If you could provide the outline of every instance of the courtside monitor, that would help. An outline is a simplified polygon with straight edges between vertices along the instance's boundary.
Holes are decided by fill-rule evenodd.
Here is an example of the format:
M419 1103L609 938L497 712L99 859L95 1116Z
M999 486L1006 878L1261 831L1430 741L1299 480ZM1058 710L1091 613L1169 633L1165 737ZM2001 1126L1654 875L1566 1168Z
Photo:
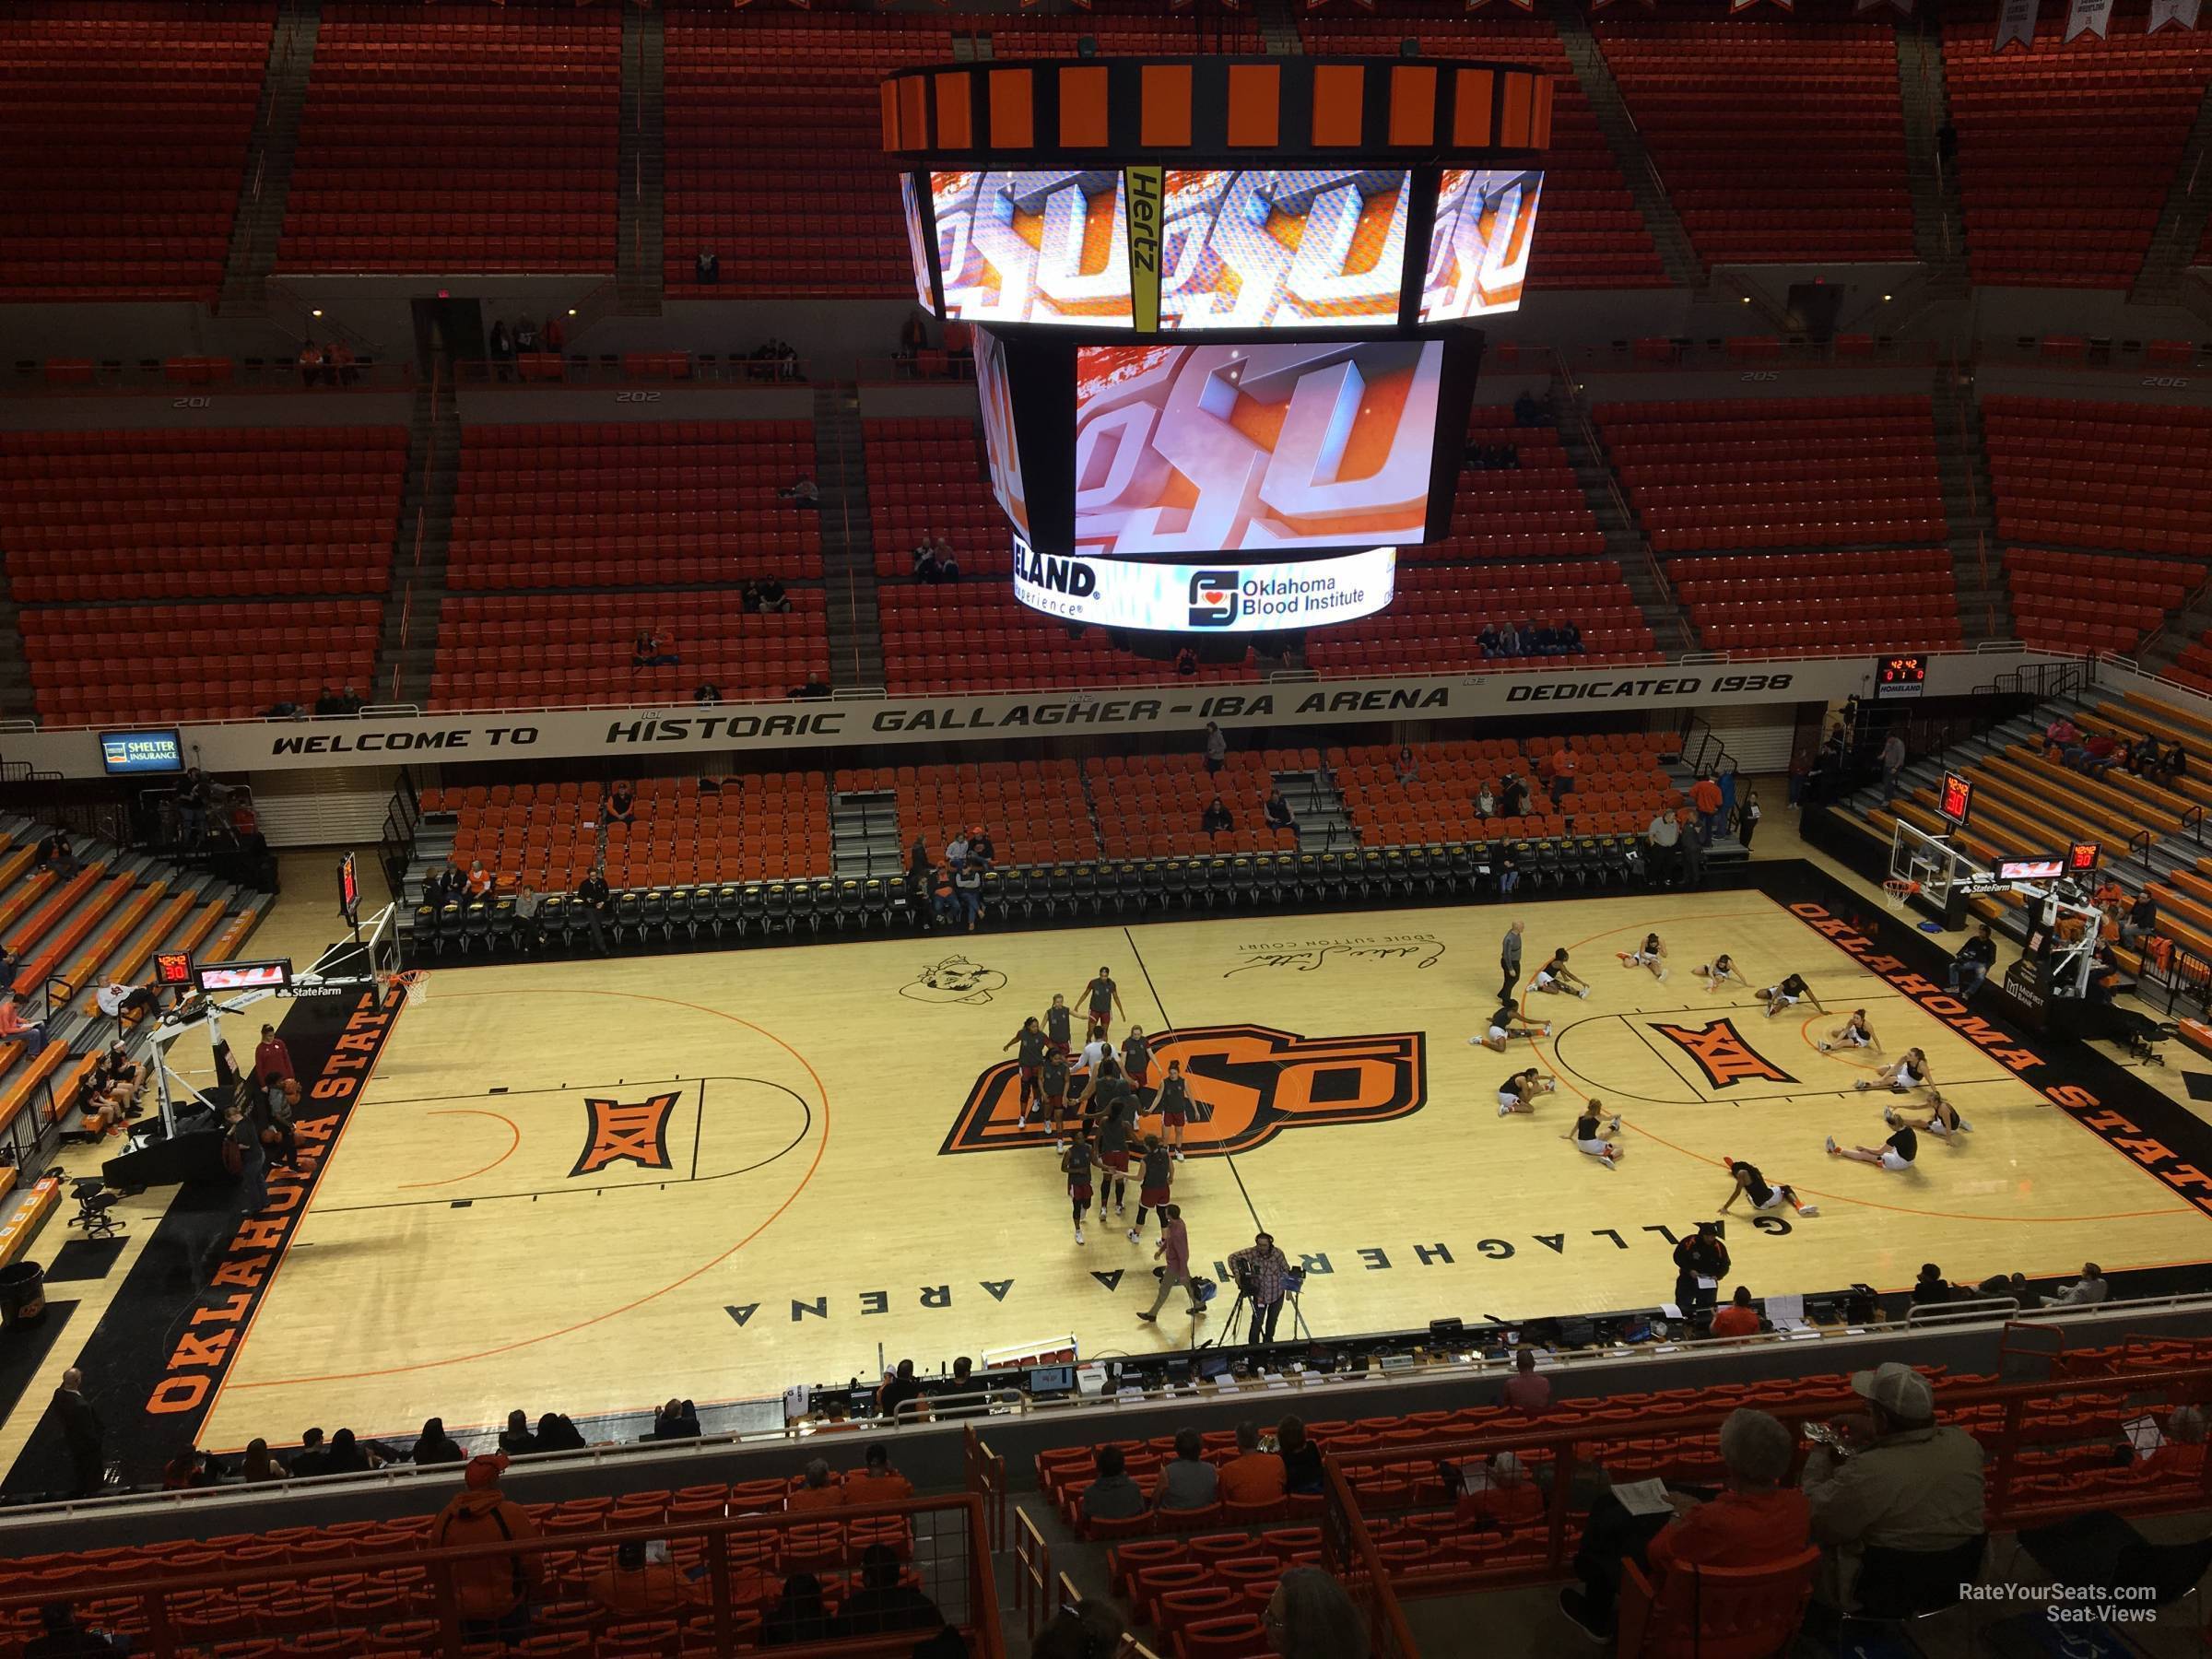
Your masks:
M280 991L289 987L292 976L291 961L288 959L199 965L195 971L196 982L203 993L220 995L254 991Z
M1954 829L1962 827L1970 818L1972 789L1971 782L1959 773L1945 772L1939 791L1938 812Z
M1998 879L2005 882L2047 881L2057 879L2068 872L2067 859L2058 855L2035 855L1999 861L1997 867Z

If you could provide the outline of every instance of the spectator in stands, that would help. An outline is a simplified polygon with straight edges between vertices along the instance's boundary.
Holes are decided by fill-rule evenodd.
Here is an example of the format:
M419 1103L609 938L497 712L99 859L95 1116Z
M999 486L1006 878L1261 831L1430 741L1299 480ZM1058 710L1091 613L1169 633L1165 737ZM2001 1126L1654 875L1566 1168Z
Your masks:
M557 313L549 312L540 331L541 347L547 352L559 355L566 345L565 328Z
M1938 1265L1933 1263L1924 1263L1909 1293L1909 1305L1939 1304L1954 1300L1953 1288L1944 1277Z
M332 1435L327 1457L323 1473L327 1474L358 1474L369 1472L378 1464L369 1448L362 1446L350 1428L343 1427Z
M628 824L633 821L635 804L634 787L627 779L617 779L610 786L605 798L604 814L608 820Z
M2197 1406L2185 1405L2172 1410L2162 1428L2163 1441L2142 1463L2141 1472L2147 1477L2172 1476L2200 1478L2206 1453L2206 1427L2204 1414Z
M589 1597L601 1610L618 1619L653 1618L698 1603L700 1599L668 1560L663 1546L655 1559L654 1547L642 1540L630 1540L618 1546L614 1562L592 1577L586 1585Z
M2171 784L2184 776L2187 771L2187 756L2183 747L2176 740L2164 751L2158 769L2158 777L2162 783Z
M784 585L780 579L771 574L759 579L748 586L748 606L763 614L788 614L793 607Z
M695 277L697 282L702 285L717 285L719 281L719 258L716 253L708 249L701 249L695 256Z
M34 868L50 869L58 877L76 876L83 865L65 828L57 827L39 842L34 854Z
M547 1413L541 1416L535 1431L537 1450L541 1452L565 1452L587 1449L586 1440L565 1414Z
M1571 619L1563 619L1558 623L1560 654L1580 654L1584 649L1578 625Z
M834 1508L842 1503L842 1492L831 1482L831 1470L826 1460L816 1457L806 1465L801 1475L801 1485L786 1494L785 1506L787 1511L797 1512Z
M515 327L514 343L518 355L535 354L540 345L536 324L525 314L518 318Z
M161 1486L164 1490L187 1490L214 1488L221 1484L220 1471L210 1455L196 1449L187 1449L169 1461L164 1469Z
M324 1473L328 1456L323 1430L317 1426L302 1432L300 1449L288 1460L294 1477L306 1477Z
M1870 1547L1926 1555L1959 1547L1984 1531L1983 1456L1980 1443L1960 1429L1936 1425L1934 1392L1927 1379L1904 1363L1888 1362L1852 1376L1852 1390L1869 1404L1867 1413L1840 1420L1833 1427L1850 1447L1847 1454L1827 1444L1815 1445L1801 1473L1802 1490L1811 1507L1812 1538L1830 1551L1822 1588L1823 1597L1844 1608L1854 1605L1859 1558Z
M526 1632L528 1599L543 1581L544 1558L534 1551L475 1557L452 1564L451 1576L465 1640L479 1641L493 1637L518 1638ZM502 1454L485 1454L471 1459L465 1467L465 1486L433 1519L427 1540L435 1548L537 1538L540 1528L522 1506L505 1498L497 1482L508 1461Z
M514 343L504 318L495 320L488 338L488 351L499 380L507 382L512 379L512 363L515 354Z
M811 1573L798 1572L786 1576L781 1597L763 1618L759 1640L763 1646L793 1645L840 1640L849 1633L845 1621L828 1613L822 1583Z
M2088 774L2100 777L2120 762L2124 755L2117 740L2110 733L2100 732L2090 735L2081 747L2078 759L2071 751L2068 756L2069 764Z
M1085 1489L1079 1503L1085 1520L1111 1520L1134 1518L1147 1512L1146 1496L1134 1479L1127 1475L1124 1455L1117 1446L1106 1445L1097 1448L1094 1460L1095 1478Z
M1559 747L1550 752L1551 774L1549 781L1549 794L1552 801L1556 806L1574 790L1579 764L1579 755L1571 743L1563 741Z
M2063 1287L2051 1297L2050 1303L2054 1306L2087 1306L2104 1302L2109 1297L2109 1286L2097 1264L2092 1262L2084 1264L2081 1278L2071 1285Z
M595 954L602 956L608 954L606 925L612 903L611 891L605 878L604 866L595 866L575 890L574 896L593 939Z
M333 343L327 354L326 378L331 384L348 388L357 382L358 375L355 355L349 346L341 339Z
M2135 900L2119 922L2119 933L2122 945L2132 948L2139 946L2158 930L2158 913L2156 899L2147 886Z
M1505 775L1500 795L1501 816L1508 818L1519 818L1527 817L1531 801L1530 784L1515 771L1509 771Z
M957 900L968 932L975 931L982 908L984 871L981 864L971 859L954 873L953 881Z
M1502 1404L1525 1415L1536 1415L1547 1409L1551 1399L1551 1385L1548 1378L1539 1373L1536 1368L1536 1354L1533 1347L1522 1346L1516 1354L1514 1376L1508 1380L1501 1392Z
M1201 830L1206 834L1217 835L1233 831L1233 818L1222 796L1217 794L1201 813Z
M473 860L467 876L465 890L470 899L476 900L487 900L492 896L495 884L494 877L479 860Z
M1960 996L1970 996L1981 987L1994 964L1995 948L1990 925L1985 923L1979 926L1974 935L1961 945L1955 956L1947 977L1949 989Z
M1286 1570L1264 1609L1262 1624L1277 1659L1368 1659L1371 1650L1366 1618L1336 1580L1317 1567L1297 1566Z
M1205 728L1204 749L1206 770L1211 775L1218 775L1225 763L1227 751L1226 738L1216 722L1209 721Z
M1747 1286L1739 1285L1734 1288L1731 1303L1713 1313L1711 1324L1711 1335L1715 1337L1735 1337L1758 1335L1762 1322Z
M322 352L311 337L304 340L297 355L296 362L301 373L303 386L312 388L321 378L324 359Z
M995 862L995 848L994 841L982 824L971 826L968 836L969 860L973 865L987 870Z
M882 1542L868 1545L861 1554L860 1588L843 1600L839 1611L850 1635L861 1637L896 1630L936 1630L944 1624L944 1617L934 1602L919 1589L902 1582L901 1565L895 1548Z
M1174 1441L1175 1456L1162 1467L1155 1488L1154 1507L1160 1512L1194 1511L1212 1507L1218 1500L1218 1476L1214 1466L1204 1458L1202 1437L1196 1429L1186 1427L1177 1431Z
M1715 1222L1710 1220L1698 1222L1694 1231L1676 1244L1672 1255L1677 1270L1673 1301L1687 1313L1711 1309L1715 1301L1716 1281L1726 1273L1730 1265L1729 1252Z
M1560 1592L1560 1609L1584 1631L1602 1640L1612 1634L1615 1606L1625 1560L1635 1559L1657 1581L1677 1567L1748 1568L1786 1559L1805 1549L1812 1522L1807 1494L1784 1486L1795 1453L1795 1435L1766 1412L1739 1407L1725 1419L1717 1437L1726 1479L1723 1490L1704 1503L1684 1494L1673 1494L1673 1514L1632 1515L1608 1490L1594 1501L1573 1564L1583 1588Z
M788 694L797 700L822 700L830 696L831 690L827 668L818 667L810 675L807 680Z
M1289 805L1278 787L1273 789L1264 805L1265 820L1270 828L1280 830L1296 830L1297 823Z
M1740 843L1747 853L1750 849L1757 828L1763 815L1756 787L1747 787L1741 806L1736 816L1736 833Z
M867 1447L864 1469L848 1476L843 1484L841 1495L843 1503L849 1506L900 1501L912 1497L913 1490L911 1481L889 1466L888 1447L877 1441Z
M1172 665L1175 674L1180 677L1195 677L1199 665L1195 652L1185 645L1177 649Z
M2080 729L2062 712L2044 729L2043 737L2045 757L2061 756L2079 743L2081 736Z
M1478 785L1477 791L1471 806L1473 815L1477 821L1487 821L1497 814L1497 801L1490 784L1486 782Z
M1882 788L1886 795L1894 793L1896 782L1906 762L1907 752L1901 733L1893 728L1881 749Z
M718 705L722 700L721 688L712 680L702 680L693 692L695 705L701 707L713 707Z
M633 668L678 665L681 661L679 654L671 649L667 638L656 628L650 628L638 633L633 648Z
M499 1450L509 1458L531 1454L541 1449L524 1411L520 1407L511 1411L498 1441Z
M780 498L793 502L799 507L819 507L819 488L810 475L802 475L793 484L778 492Z
M465 1452L446 1432L441 1418L432 1417L426 1419L418 1440L410 1450L408 1460L419 1467L466 1461Z
M1303 1419L1294 1414L1285 1416L1278 1423L1276 1433L1277 1453L1284 1466L1286 1492L1295 1495L1319 1495L1324 1480L1322 1448L1309 1437Z
M1702 844L1710 847L1719 826L1723 803L1721 787L1707 770L1700 768L1690 790L1691 804L1698 814L1697 832Z
M281 1480L287 1477L288 1472L281 1461L273 1454L265 1438L256 1437L250 1441L241 1457L239 1471L239 1478L246 1484L261 1484Z
M649 1438L655 1441L694 1440L701 1435L701 1429L696 1407L689 1399L671 1398L656 1408L653 1426Z
M912 551L912 573L917 580L933 584L942 581L942 572L939 567L934 542L926 531Z
M2146 735L2128 743L2125 747L2124 767L2130 773L2140 778L2149 776L2156 769L2159 754L2156 739Z
M935 926L949 929L958 927L960 918L960 902L955 886L955 873L947 865L935 871L932 897L932 912Z
M41 1606L40 1612L41 1632L20 1649L22 1659L94 1659L100 1655L124 1655L131 1652L129 1640L80 1625L71 1605L57 1601Z
M35 1059L42 1051L48 1038L44 1022L27 1021L22 1017L17 997L13 990L0 989L0 1042L21 1041L26 1057Z
M1545 406L1532 394L1524 391L1516 396L1513 406L1516 424L1524 427L1535 427L1549 424L1546 418Z
M898 356L900 361L911 366L915 362L920 352L927 347L927 329L924 312L918 309L910 312L900 328Z
M1062 1603L1044 1630L1039 1633L1030 1649L1030 1659L1108 1659L1121 1653L1126 1625L1112 1605L1098 1597L1076 1603Z
M1462 1484L1454 1512L1457 1519L1480 1521L1501 1531L1537 1518L1545 1512L1546 1495L1529 1477L1521 1458L1507 1451L1490 1456L1470 1483L1462 1472Z
M1253 1419L1241 1419L1235 1428L1237 1455L1221 1465L1217 1472L1219 1496L1226 1503L1260 1504L1276 1502L1285 1495L1286 1480L1283 1460L1277 1453L1260 1450L1258 1424Z

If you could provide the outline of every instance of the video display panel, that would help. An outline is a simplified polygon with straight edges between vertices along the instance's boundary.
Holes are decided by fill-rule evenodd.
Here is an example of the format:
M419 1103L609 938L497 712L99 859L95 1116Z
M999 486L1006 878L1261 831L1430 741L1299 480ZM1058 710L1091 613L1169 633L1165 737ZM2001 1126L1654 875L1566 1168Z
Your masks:
M1134 328L1124 174L1118 170L934 172L931 181L946 318L981 324L999 322Z
M919 302L925 311L934 311L935 303L932 288L930 256L921 214L920 194L913 173L901 173L900 180L902 205L914 280Z
M1394 324L1398 320L1411 196L1407 170L1314 170L1285 171L1169 171L1165 177L1159 327L1163 331L1277 327L1350 327Z
M978 330L974 338L975 370L985 438L986 456L994 497L1015 527L1025 536L1030 535L1030 517L1021 474L1017 426L1004 341L987 331Z
M1441 341L1386 341L1244 346L1080 347L1075 353L1074 548L1077 553L1126 554L1418 543L1425 536L1444 359Z
M1499 171L1451 169L1442 172L1418 315L1419 324L1448 322L1513 311L1519 306L1534 237L1543 179L1541 171Z

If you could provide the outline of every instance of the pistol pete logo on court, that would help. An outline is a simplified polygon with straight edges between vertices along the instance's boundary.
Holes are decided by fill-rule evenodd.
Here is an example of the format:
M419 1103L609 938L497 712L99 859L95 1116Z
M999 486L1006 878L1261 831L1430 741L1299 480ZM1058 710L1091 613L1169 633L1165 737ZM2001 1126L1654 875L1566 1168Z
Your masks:
M1797 1081L1758 1053L1736 1030L1732 1019L1724 1017L1700 1027L1688 1028L1656 1022L1650 1028L1676 1043L1695 1061L1712 1088L1725 1088L1745 1080L1793 1083Z
M1308 1126L1383 1122L1413 1114L1426 1104L1426 1049L1422 1032L1406 1032L1310 1038L1262 1026L1240 1024L1183 1028L1153 1037L1150 1081L1155 1089L1171 1060L1181 1062L1193 1102L1184 1144L1189 1156L1238 1154L1264 1145L1286 1130ZM1051 1144L1053 1136L1034 1113L1030 1129L1018 1129L1018 1065L1004 1060L980 1076L941 1147L940 1156ZM1068 1102L1071 1109L1087 1083L1071 1077Z
M584 1101L587 1122L586 1140L570 1178L594 1173L621 1161L647 1170L671 1169L671 1159L666 1142L666 1125L680 1095L673 1092L656 1095L641 1103L626 1103L611 1100L588 1098Z

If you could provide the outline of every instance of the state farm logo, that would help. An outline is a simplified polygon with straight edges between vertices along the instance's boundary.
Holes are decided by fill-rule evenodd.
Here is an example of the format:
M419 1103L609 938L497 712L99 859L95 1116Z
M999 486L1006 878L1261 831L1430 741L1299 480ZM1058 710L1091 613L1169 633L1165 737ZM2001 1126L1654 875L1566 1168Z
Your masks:
M1184 1145L1190 1157L1244 1153L1265 1144L1286 1130L1311 1125L1383 1122L1415 1113L1426 1104L1425 1037L1420 1031L1312 1038L1256 1025L1189 1027L1154 1037L1152 1079L1156 1086L1171 1061L1181 1062L1193 1102ZM1019 1129L1018 1064L998 1062L980 1075L940 1150L941 1156L1049 1145L1053 1136L1040 1124Z
M1729 1018L1724 1018L1694 1029L1655 1022L1650 1028L1677 1044L1700 1067L1712 1088L1726 1088L1746 1080L1794 1083L1798 1080L1779 1069L1750 1047Z

